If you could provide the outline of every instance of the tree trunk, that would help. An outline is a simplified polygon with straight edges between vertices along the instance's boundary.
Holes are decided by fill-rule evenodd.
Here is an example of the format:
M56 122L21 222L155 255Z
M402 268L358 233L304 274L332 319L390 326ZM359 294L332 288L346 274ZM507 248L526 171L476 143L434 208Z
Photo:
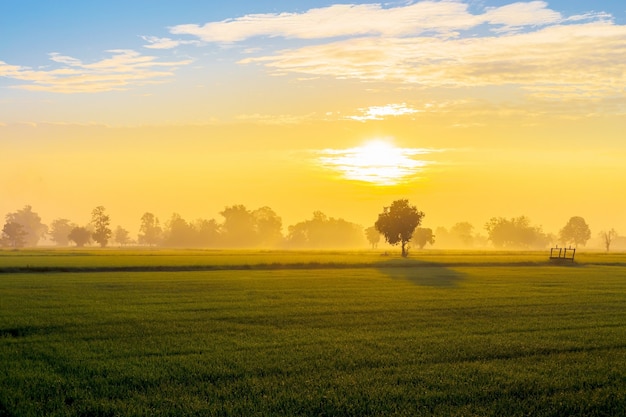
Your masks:
M402 257L407 257L408 255L406 248L406 242L402 241L401 245L402 249Z

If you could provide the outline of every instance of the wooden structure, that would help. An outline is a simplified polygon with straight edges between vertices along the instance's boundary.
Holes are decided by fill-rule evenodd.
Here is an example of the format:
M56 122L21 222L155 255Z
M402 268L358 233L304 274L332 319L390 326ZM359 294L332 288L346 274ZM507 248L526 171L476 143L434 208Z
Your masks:
M569 261L574 262L574 260L576 249L574 248L564 248L554 247L556 248L551 248L550 253L550 260L553 261L560 262L565 261Z

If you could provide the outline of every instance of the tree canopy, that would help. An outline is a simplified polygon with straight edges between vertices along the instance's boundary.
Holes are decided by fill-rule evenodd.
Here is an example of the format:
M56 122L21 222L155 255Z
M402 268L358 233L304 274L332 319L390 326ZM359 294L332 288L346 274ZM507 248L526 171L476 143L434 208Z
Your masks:
M68 236L69 240L74 242L77 247L82 247L90 242L92 233L85 227L74 227L70 232Z
M493 217L486 223L485 228L488 234L488 237L495 247L504 249L519 248L544 248L549 242L548 236L543 232L541 227L531 225L529 218L521 215L520 217L508 219L501 217Z
M559 239L563 245L574 245L576 248L579 245L585 246L586 242L591 238L591 231L583 217L575 216L570 218L566 225L559 231Z
M22 246L34 247L44 237L48 230L47 226L43 224L40 217L37 213L32 211L32 207L30 205L26 205L23 209L17 211L6 215L6 223L16 223L21 225L24 233L22 237L23 241Z
M411 206L408 200L404 199L395 201L388 207L384 207L383 212L379 214L378 219L375 224L375 228L384 236L387 242L393 245L401 244L402 256L404 257L408 256L407 242L410 242L415 230L420 224L425 214L417 209L416 206Z
M91 223L94 227L94 230L92 236L94 240L102 247L107 247L108 241L111 237L113 231L109 228L110 222L110 218L105 212L105 208L102 206L97 206L92 212L92 219Z
M6 242L6 244L14 248L19 248L25 245L27 234L22 224L15 222L7 222L4 226L2 230L2 239L3 243Z
M365 229L365 233L366 237L372 248L373 249L377 248L378 243L380 242L381 236L379 232L375 227L376 226L372 226Z
M431 228L427 228L417 227L414 232L412 240L413 243L418 246L419 249L423 249L427 243L428 244L433 245L435 242L435 236Z
M345 248L361 246L364 242L364 237L362 228L358 225L339 218L329 217L321 211L315 211L311 219L289 226L286 242L289 247L300 248Z

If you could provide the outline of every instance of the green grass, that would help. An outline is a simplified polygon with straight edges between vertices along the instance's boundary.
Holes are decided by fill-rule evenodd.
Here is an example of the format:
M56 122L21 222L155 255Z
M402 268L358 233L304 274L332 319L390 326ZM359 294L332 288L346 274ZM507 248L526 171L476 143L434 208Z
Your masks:
M266 253L252 252L159 252L150 265L189 265L190 259L203 258L202 264L245 265L289 265L293 267L196 271L82 271L83 266L133 265L146 262L146 253L123 255L116 251L92 251L85 255L53 252L30 253L50 266L81 256L91 260L65 272L0 273L0 416L83 416L296 415L371 416L375 415L520 416L613 416L626 415L626 267L601 264L622 262L595 256L574 267L545 266L537 254L437 253L407 261L393 257L381 259L380 254L333 252ZM1 253L3 266L14 266L19 253Z
M550 265L546 251L524 252L494 251L442 251L432 250L412 252L410 257L406 259L399 258L398 251L304 251L197 250L133 249L129 250L111 249L101 250L95 249L50 249L38 250L28 249L19 251L7 250L0 250L0 272L68 272L80 270L85 272L107 270L204 270L227 269L308 269L330 267L391 267L436 265L448 266L505 265L513 266L534 265ZM626 266L626 253L586 253L577 254L576 265L609 265Z

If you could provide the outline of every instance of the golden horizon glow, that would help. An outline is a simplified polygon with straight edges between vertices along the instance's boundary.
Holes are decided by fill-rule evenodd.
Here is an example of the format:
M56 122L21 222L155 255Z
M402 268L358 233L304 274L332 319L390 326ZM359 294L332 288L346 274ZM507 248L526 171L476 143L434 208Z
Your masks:
M320 152L323 156L319 158L321 165L341 173L345 179L359 181L381 186L391 186L400 184L414 178L421 173L430 162L423 160L415 159L415 156L428 154L433 151L420 148L402 148L396 147L387 141L378 139L367 142L361 146L345 149L326 149Z

